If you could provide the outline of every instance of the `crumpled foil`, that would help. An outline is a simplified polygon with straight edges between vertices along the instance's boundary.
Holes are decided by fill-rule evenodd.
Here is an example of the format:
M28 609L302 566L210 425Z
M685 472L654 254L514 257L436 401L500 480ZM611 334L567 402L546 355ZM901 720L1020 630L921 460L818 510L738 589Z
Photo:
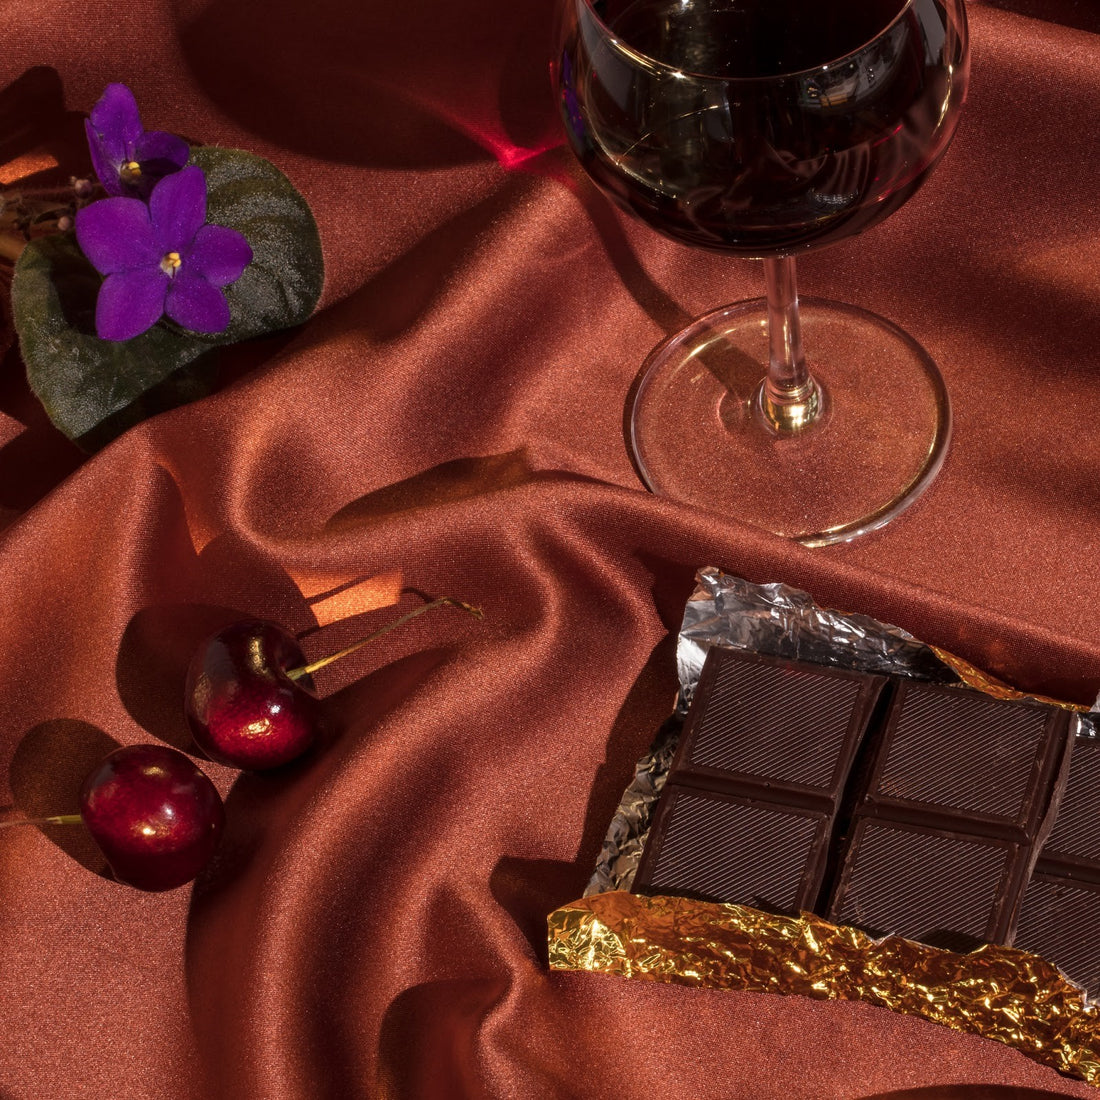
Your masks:
M985 945L964 956L892 936L877 941L855 929L834 925L809 913L796 918L771 915L740 905L706 903L674 897L649 897L616 891L584 898L554 911L548 919L550 966L556 969L580 969L632 978L702 987L802 995L818 999L860 1000L1003 1042L1064 1073L1100 1085L1100 1010L1045 960L1015 949Z
M920 642L902 629L866 617L820 608L806 592L781 584L757 585L708 567L697 575L698 586L686 606L676 653L680 687L674 710L641 760L612 820L584 898L553 912L548 919L550 966L556 969L580 969L715 988L801 994L818 998L863 1000L1007 1043L1062 1072L1100 1085L1100 1007L1044 960L1014 949L989 945L964 955L893 937L877 941L855 929L836 926L810 913L792 919L737 905L722 905L679 898L635 896L629 891L707 649L716 644L781 657L943 683L960 683L1006 699L1023 695L950 654ZM1090 709L1049 699L1042 700L1077 711L1077 736L1095 736L1100 700Z

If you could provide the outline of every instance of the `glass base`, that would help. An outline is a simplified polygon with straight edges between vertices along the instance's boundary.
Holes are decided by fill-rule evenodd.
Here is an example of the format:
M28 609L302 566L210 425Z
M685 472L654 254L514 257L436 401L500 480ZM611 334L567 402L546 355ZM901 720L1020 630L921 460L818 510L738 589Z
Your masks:
M947 451L951 429L950 402L938 369L920 345L893 324L858 307L812 299L800 301L801 326L808 367L820 388L820 404L814 421L795 431L777 430L761 410L762 382L769 361L766 304L763 299L729 305L702 316L658 346L644 363L627 409L633 457L642 480L653 493L707 508L814 547L844 541L882 527L916 500L940 470Z

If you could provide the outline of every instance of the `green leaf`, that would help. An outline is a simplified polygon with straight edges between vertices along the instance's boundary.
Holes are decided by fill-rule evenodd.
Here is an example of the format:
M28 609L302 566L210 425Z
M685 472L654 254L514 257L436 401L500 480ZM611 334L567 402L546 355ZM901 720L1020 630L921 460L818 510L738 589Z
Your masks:
M208 336L188 332L166 320L127 342L102 341L94 333L94 309L101 278L84 256L71 233L42 238L27 245L16 266L12 289L13 316L31 386L57 428L85 447L100 446L140 419L209 392L213 351L219 347L303 323L314 311L324 283L320 237L308 204L278 169L261 158L243 151L203 147L193 150L191 161L206 172L208 190L207 221L242 231L253 249L253 261L238 280L225 290L232 320L226 332Z
M313 313L323 287L323 264L320 237L308 204L281 172L264 159L244 151L207 147L194 150L190 162L204 169L208 181L208 222L229 226L243 233L253 250L253 260L239 280L226 289L232 317L228 330L217 337L219 343L235 342L302 323Z

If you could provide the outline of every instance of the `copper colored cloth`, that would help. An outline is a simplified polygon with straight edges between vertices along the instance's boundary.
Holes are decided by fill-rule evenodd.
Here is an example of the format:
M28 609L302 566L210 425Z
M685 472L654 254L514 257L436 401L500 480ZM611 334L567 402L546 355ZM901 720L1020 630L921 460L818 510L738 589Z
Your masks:
M0 834L0 1092L4 1100L95 1098L531 1097L982 1100L1096 1093L1001 1045L867 1005L700 991L546 969L545 914L581 894L618 797L674 696L673 637L699 565L802 586L821 602L890 620L1024 689L1089 702L1100 685L1100 379L1096 346L1100 330L1100 20L1089 0L1010 0L971 7L974 59L971 102L954 146L923 192L880 228L801 263L804 293L856 301L912 331L941 364L956 406L955 445L934 489L896 523L851 545L812 552L642 491L623 446L622 401L647 350L689 314L760 292L757 265L691 252L617 216L580 176L563 149L546 80L550 1L146 0L13 1L3 6L0 151L10 180L16 158L80 154L80 119L111 80L131 83L148 125L255 151L277 162L314 205L329 269L321 310L302 330L244 349L216 395L145 423L86 460L42 422L10 352L0 374L0 805L26 812L70 812L79 776L111 744L156 740L187 747L180 700L181 671L198 637L236 614L265 614L302 633L318 626L308 597L398 569L405 584L482 604L486 620L437 611L319 675L331 732L323 748L298 766L265 777L209 766L230 814L223 854L194 887L149 896L111 882L78 831L15 829ZM378 609L305 635L311 655L335 648L386 617Z

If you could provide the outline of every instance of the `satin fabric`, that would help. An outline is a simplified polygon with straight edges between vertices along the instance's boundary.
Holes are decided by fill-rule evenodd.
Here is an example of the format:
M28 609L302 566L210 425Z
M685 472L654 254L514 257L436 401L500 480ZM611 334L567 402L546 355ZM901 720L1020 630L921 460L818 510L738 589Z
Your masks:
M1025 0L970 5L974 60L971 97L954 146L918 197L873 232L801 261L802 291L877 310L914 334L940 363L955 404L955 439L943 473L922 501L878 534L813 552L642 490L623 445L623 400L645 354L667 332L703 309L760 293L758 266L682 248L612 212L563 149L547 78L550 0L381 3L197 0L5 4L0 146L5 182L81 152L81 119L111 80L132 85L147 125L268 156L303 190L318 218L328 269L323 303L307 326L236 350L217 394L139 425L93 456L84 456L51 428L30 395L14 348L0 372L0 801L9 815L72 812L81 775L110 746L152 740L192 749L182 714L183 669L200 637L245 613L284 622L314 656L338 648L395 613L351 600L341 618L318 595L405 587L480 604L485 620L437 610L318 675L328 733L307 759L268 776L203 764L226 799L229 825L219 857L194 886L151 896L114 883L81 829L8 829L0 834L0 1097L28 1098L567 1097L744 1097L750 1100L1001 1100L1094 1094L1008 1048L864 1005L689 990L546 970L545 914L582 892L620 792L674 698L673 635L699 566L802 586L824 603L891 620L1021 687L1089 703L1100 686L1100 567L1093 547L1100 503L1100 399L1095 346L1100 324L1100 124L1100 17L1083 1Z

